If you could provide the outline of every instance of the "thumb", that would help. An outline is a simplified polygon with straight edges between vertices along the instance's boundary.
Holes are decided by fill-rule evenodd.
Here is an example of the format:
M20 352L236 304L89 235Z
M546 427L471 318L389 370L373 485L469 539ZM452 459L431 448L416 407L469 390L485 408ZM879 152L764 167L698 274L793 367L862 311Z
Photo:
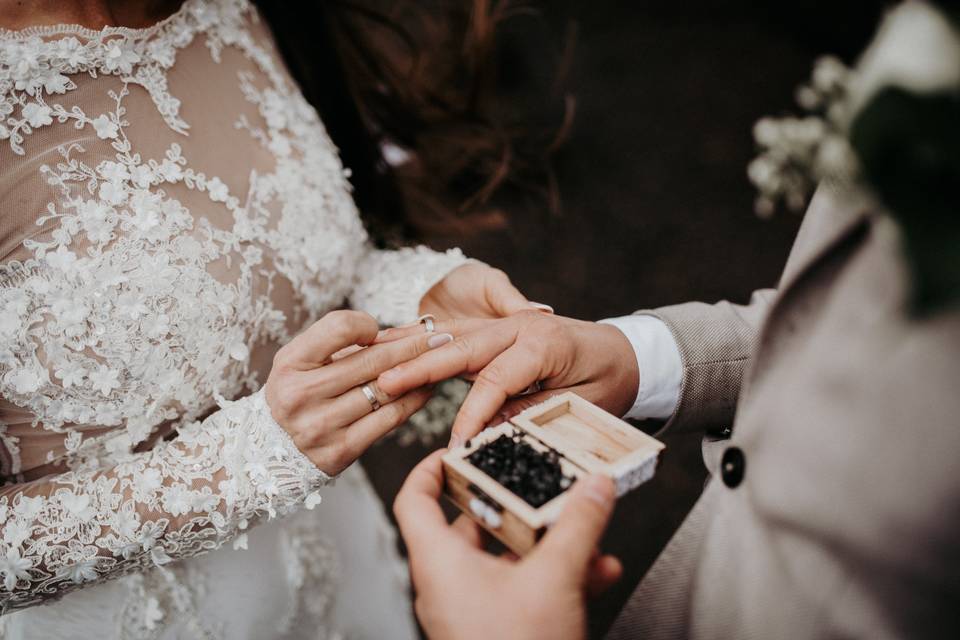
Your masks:
M571 489L565 505L557 521L549 530L540 544L535 548L530 557L533 563L542 563L548 571L561 572L560 577L578 584L584 584L596 549L610 519L615 503L615 489L611 480L605 476L593 474L579 479Z
M518 312L538 308L532 303L515 287L506 274L498 270L494 270L488 280L486 295L488 304L495 313L502 317L506 317Z

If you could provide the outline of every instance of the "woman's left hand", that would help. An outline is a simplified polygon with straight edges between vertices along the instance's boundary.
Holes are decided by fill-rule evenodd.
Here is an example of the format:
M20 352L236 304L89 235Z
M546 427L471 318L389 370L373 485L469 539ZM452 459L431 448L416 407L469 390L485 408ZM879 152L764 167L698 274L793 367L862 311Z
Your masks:
M433 314L439 320L458 318L481 318L488 319L506 317L523 310L554 311L549 306L531 302L512 284L508 276L502 271L481 263L471 262L452 271L442 280L429 290L420 302L420 314Z

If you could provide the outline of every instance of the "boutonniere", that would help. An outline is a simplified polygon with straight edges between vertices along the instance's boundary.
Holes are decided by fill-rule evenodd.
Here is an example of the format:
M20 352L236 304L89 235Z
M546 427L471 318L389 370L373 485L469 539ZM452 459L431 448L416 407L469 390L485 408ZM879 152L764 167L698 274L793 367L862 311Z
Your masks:
M840 181L862 192L895 220L901 230L903 246L912 277L912 307L917 316L960 303L960 12L919 0L907 0L886 14L874 39L852 69L830 56L816 61L810 83L798 88L797 101L807 114L802 117L765 118L756 123L753 134L761 152L748 168L748 174L759 193L755 206L759 215L772 215L779 205L799 211L816 185L822 181Z

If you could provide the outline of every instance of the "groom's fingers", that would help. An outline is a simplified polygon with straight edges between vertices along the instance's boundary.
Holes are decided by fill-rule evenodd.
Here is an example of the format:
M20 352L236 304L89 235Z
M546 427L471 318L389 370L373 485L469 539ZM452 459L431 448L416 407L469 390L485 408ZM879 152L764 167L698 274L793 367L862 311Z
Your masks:
M482 549L484 544L484 536L483 531L478 524L466 515L461 515L451 524L451 530L463 539L470 546L478 549Z
M540 570L553 575L554 579L570 580L585 587L589 577L588 570L594 554L613 511L615 500L614 485L608 477L594 474L579 479L572 488L560 516L528 558L534 564L538 565Z
M433 453L418 464L410 473L396 497L393 508L402 536L412 555L429 555L431 546L435 545L443 536L451 535L446 520L438 502L442 493L443 485L442 456L447 450L442 449Z
M527 343L518 342L495 358L480 371L457 415L451 433L451 445L455 446L459 443L475 436L501 409L508 398L520 393L544 377L544 362L541 354Z
M587 574L586 587L587 595L591 598L595 598L601 595L622 578L623 570L622 563L613 555L597 555L590 563Z

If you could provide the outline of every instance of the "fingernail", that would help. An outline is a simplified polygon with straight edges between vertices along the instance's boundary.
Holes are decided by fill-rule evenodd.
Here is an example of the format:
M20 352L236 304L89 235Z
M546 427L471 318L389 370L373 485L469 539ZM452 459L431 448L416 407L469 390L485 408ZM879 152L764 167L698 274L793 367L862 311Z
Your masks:
M453 340L453 335L445 333L431 336L428 340L427 343L428 348L433 349L445 345Z
M390 369L380 374L379 379L382 381L390 381L394 380L399 376L399 372L394 369Z
M577 484L584 496L594 501L601 506L605 508L610 506L614 498L614 493L611 481L607 478L601 475L593 474L580 479Z
M534 308L551 314L555 312L552 306L543 303L533 302L529 302L530 306Z
M457 434L452 434L448 446L449 449L454 449L459 448L462 444L462 439Z

